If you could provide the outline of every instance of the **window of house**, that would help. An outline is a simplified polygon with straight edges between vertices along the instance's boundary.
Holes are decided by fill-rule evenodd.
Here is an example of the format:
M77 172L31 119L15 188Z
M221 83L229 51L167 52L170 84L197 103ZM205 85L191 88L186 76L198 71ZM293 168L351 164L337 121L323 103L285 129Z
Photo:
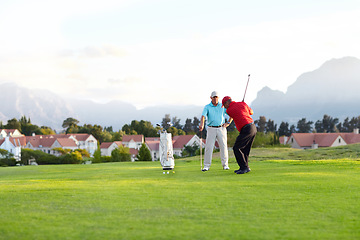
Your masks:
M291 143L293 143L293 137L291 140Z
M339 137L339 143L341 143L341 139Z

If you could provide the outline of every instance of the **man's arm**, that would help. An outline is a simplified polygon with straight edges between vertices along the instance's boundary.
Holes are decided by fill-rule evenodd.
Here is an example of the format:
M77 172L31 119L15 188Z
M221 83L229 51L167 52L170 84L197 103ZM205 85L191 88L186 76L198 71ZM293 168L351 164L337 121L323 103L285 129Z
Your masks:
M230 116L229 120L222 125L224 127L228 127L231 123L233 120Z
M199 130L202 131L204 128L205 118L206 117L202 115L200 122Z

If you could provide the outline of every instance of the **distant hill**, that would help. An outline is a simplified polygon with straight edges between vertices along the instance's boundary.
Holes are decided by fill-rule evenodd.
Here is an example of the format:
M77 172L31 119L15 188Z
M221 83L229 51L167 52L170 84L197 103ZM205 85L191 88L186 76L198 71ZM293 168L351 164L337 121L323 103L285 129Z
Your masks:
M65 99L47 90L31 90L26 88L20 87L13 83L0 84L1 95L0 93L0 121L6 124L9 119L15 118L19 119L22 116L30 117L32 123L41 126L48 126L56 130L61 130L63 121L68 117L72 117L80 121L80 125L85 124L100 125L103 127L113 126L113 130L120 130L124 124L130 124L132 120L144 120L152 122L153 124L160 123L165 114L170 114L171 117L176 117L184 123L187 117L193 119L194 116L200 117L203 107L195 106L172 106L166 105L154 107L150 107L138 110L133 105L119 101L114 101L104 104L98 103L88 100Z
M341 121L347 117L354 117L360 115L360 60L353 57L346 57L339 59L333 59L326 62L319 68L311 72L304 73L297 79L295 83L288 87L286 93L265 87L257 93L257 98L250 104L254 111L254 119L258 119L260 116L264 116L268 119L271 119L280 124L282 120L291 123L295 123L302 118L306 117L306 119L314 121L322 119L324 114L339 118Z
M49 126L60 130L63 120L70 116L74 116L75 114L72 107L62 98L46 90L31 90L26 88L20 87L13 83L5 83L0 85L0 119L5 125L8 120L14 118L18 119L22 116L30 117L32 123L41 126Z

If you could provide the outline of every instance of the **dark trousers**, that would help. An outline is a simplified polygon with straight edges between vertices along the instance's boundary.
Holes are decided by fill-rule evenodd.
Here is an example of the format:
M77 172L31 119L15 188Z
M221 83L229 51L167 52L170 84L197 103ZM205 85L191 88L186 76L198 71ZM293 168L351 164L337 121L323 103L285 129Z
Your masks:
M248 168L248 159L253 142L255 138L256 132L257 132L255 124L250 124L252 125L246 125L241 129L240 133L237 138L233 147L233 150L238 164L241 170L244 170Z

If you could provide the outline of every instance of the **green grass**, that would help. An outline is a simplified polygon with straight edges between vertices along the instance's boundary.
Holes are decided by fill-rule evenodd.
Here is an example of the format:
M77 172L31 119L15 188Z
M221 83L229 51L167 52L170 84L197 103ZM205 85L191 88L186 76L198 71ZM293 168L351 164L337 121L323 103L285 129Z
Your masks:
M360 158L360 144L353 144L349 145L336 147L327 148L309 149L305 150L289 148L258 148L252 149L251 155L253 160L269 160L280 159L285 160L283 159L304 160L316 160L339 159L353 159Z
M84 165L33 166L0 168L0 239L168 239L360 239L360 207L359 203L360 191L360 159L310 160L305 161L293 160L264 160L255 148L250 166L253 171L244 175L237 175L232 172L236 167L234 158L230 162L231 171L222 171L219 159L215 159L209 172L200 172L199 157L179 160L176 161L175 173L164 174L159 162L114 163ZM272 155L275 150L280 154L287 154L298 151L269 149L264 155Z

